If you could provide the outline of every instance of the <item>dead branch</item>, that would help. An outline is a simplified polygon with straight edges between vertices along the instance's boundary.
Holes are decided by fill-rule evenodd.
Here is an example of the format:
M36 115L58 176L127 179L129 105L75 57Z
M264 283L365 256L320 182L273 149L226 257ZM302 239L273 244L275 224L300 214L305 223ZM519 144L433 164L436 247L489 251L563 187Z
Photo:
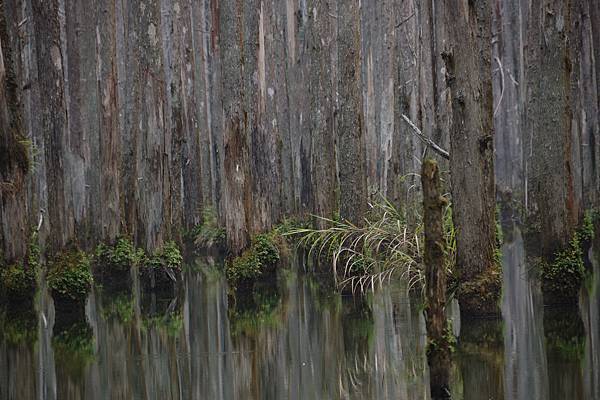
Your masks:
M446 159L449 160L449 152L445 150L434 142L434 141L424 135L421 131L406 115L402 114L402 118L407 122L414 132L424 143L432 148L437 154Z

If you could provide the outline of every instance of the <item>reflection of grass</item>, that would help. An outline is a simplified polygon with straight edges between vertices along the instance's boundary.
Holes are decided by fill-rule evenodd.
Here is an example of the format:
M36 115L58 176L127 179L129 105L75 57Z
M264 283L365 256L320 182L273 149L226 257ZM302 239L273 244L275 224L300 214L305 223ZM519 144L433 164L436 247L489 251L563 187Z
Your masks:
M320 274L318 275L307 278L307 284L311 293L314 298L315 304L318 311L330 310L335 312L340 310L342 305L342 299L339 293L336 291L334 282L332 278L331 274Z
M360 349L360 346L365 346L364 350L369 348L374 336L374 323L372 311L365 298L353 298L343 303L344 309L343 328L344 340L347 350L354 351Z
M94 359L94 341L92 329L85 319L73 323L65 327L59 332L54 334L52 340L52 344L55 354L56 364L64 367L70 376L81 376L85 367Z
M263 328L270 328L277 327L280 323L280 311L281 299L276 287L275 290L261 290L259 288L249 293L239 294L236 299L236 303L229 308L229 317L232 335L236 336L241 334L246 335L253 335Z
M0 339L11 345L18 345L23 343L28 344L33 344L37 339L37 314L32 304L29 304L24 307L16 309L4 310L0 311Z

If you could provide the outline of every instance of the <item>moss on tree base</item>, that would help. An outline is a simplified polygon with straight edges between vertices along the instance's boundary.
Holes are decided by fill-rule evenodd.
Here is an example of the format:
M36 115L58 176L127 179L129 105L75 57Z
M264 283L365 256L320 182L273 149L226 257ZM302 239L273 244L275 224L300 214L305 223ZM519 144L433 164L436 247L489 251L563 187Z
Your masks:
M496 316L500 314L500 303L502 284L502 276L500 264L494 264L494 266L486 269L474 278L461 284L458 291L458 297L461 309L461 316L468 318L477 317L481 317Z
M579 291L586 275L586 269L584 261L584 256L590 246L594 233L593 219L590 213L586 213L583 223L579 229L574 234L566 248L556 252L550 262L546 261L539 262L538 267L542 282L542 289L544 297L544 303L552 305L567 304L577 304Z
M78 307L84 303L91 289L93 280L90 268L90 258L85 252L78 250L69 250L61 253L55 256L48 266L48 270L47 281L56 307L68 309Z

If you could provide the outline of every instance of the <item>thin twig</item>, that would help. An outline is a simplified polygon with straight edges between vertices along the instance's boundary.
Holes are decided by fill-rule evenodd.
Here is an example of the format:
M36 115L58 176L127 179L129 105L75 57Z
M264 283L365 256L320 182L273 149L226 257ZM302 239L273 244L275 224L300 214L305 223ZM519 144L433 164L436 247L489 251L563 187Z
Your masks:
M416 134L424 143L428 145L437 153L445 159L449 160L449 152L445 150L438 145L432 140L424 135L421 131L406 115L402 114L402 118L406 121Z
M504 70L501 62L499 58L495 56L495 59L498 64L501 75L501 92L499 100L494 111L493 116L495 117L499 109L501 103L502 103L505 87L505 83Z
M402 25L408 21L413 17L415 16L415 15L414 11L412 14L403 20L398 23L395 27L396 29L400 27Z

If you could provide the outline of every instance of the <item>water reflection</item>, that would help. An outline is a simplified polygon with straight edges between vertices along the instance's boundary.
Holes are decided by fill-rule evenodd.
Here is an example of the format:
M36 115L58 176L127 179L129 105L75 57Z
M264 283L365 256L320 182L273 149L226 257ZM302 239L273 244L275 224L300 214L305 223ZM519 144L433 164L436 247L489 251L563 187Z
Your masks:
M543 301L540 286L526 261L523 239L519 227L512 221L503 223L504 241L502 248L503 284L503 301L502 310L504 322L504 355L505 361L504 376L504 388L507 398L518 400L541 399L548 399L548 377L546 355L544 348L543 313Z
M215 261L202 259L187 269L183 283L175 290L141 291L138 279L133 279L133 286L95 286L82 314L69 315L55 308L45 288L38 296L35 306L15 314L14 308L3 308L0 317L0 399L390 399L429 399L424 324L419 300L408 296L405 289L394 284L366 297L333 294L327 278L302 274L297 264L281 271L276 282L269 282L258 292L232 296ZM503 251L504 281L503 320L455 321L454 328L461 331L455 356L453 389L456 399L600 399L599 366L600 281L597 274L581 295L581 319L577 312L553 313L543 309L540 291L526 265L521 235L516 227L506 235Z

